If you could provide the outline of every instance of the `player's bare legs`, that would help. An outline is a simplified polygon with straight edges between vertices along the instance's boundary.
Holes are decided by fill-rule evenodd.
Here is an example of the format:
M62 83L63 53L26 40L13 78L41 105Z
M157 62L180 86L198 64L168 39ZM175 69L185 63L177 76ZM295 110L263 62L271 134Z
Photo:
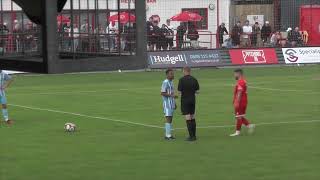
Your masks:
M250 122L244 117L246 116L237 116L236 119L236 132L230 135L231 137L238 136L240 135L241 131L242 124L243 125L245 125L248 129L248 133L251 134L254 132L255 126L254 124L250 124Z
M165 138L166 140L170 140L175 139L173 135L172 134L172 121L173 117L171 116L166 116L165 119L166 119L165 126Z
M2 111L3 117L5 121L8 125L10 125L14 122L13 121L9 119L8 111L7 106L6 104L2 104Z

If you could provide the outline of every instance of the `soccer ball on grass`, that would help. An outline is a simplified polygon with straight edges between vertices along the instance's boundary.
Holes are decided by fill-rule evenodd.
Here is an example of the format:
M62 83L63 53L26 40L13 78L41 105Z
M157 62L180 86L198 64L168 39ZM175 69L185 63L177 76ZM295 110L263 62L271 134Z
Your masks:
M64 126L65 131L68 132L75 132L76 130L76 125L73 123L66 123Z

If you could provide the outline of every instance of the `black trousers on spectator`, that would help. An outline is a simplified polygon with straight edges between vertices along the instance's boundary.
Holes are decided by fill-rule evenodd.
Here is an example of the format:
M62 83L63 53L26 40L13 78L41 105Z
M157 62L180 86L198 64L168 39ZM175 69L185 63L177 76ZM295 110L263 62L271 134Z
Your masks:
M177 48L180 49L182 48L184 42L183 37L181 40L180 37L177 41Z
M254 35L250 38L252 38L251 41L251 45L255 47L256 45L257 47L257 42L258 38L257 35Z

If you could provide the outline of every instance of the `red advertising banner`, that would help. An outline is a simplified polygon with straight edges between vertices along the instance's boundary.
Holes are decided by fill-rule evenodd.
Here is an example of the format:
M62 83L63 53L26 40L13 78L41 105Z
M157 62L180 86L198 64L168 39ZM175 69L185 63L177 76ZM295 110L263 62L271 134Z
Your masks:
M263 48L259 49L237 49L229 50L230 55L232 62L232 64L237 65L246 65L265 64L278 64L278 59L276 54L275 49L269 48Z

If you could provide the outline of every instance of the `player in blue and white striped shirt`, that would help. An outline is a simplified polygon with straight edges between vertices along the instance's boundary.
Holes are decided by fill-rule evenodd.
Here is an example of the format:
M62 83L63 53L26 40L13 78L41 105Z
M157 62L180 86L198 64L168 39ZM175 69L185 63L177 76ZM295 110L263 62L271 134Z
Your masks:
M171 133L172 127L172 122L174 110L176 109L176 105L175 100L178 96L175 95L173 81L174 77L174 73L172 69L168 69L166 72L166 76L167 76L166 80L163 81L161 89L161 94L163 101L163 107L166 120L165 127L165 138L166 140L170 140L175 139L172 135Z
M1 70L0 71L0 102L2 106L2 111L3 117L7 124L12 124L12 120L9 119L9 117L7 107L7 101L5 93L6 88L8 88L12 82L13 80L11 76L10 76L6 73Z

